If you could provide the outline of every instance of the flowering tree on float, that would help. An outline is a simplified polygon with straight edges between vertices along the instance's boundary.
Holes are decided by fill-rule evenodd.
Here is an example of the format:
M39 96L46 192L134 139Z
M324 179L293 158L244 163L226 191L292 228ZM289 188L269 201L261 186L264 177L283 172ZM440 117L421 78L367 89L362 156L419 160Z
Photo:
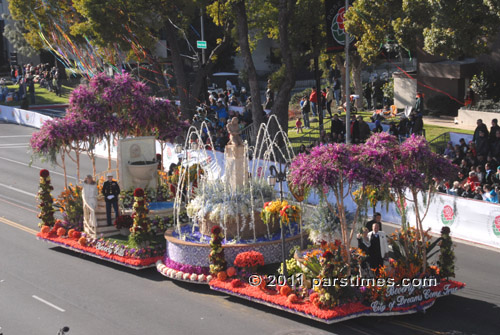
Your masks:
M337 213L340 222L340 226L343 252L347 264L350 264L350 244L359 214L360 208L357 206L352 224L351 232L349 234L345 202L354 189L370 181L366 176L370 176L370 165L358 156L363 152L362 146L342 144L328 144L313 148L310 154L300 154L292 161L289 178L292 187L316 189L321 201L326 204L332 213ZM328 195L331 191L335 197L336 206L328 201ZM350 275L350 269L348 271Z
M69 103L68 111L76 115L82 120L87 120L92 123L94 132L88 140L92 142L106 140L108 152L108 169L111 169L111 138L116 140L120 137L133 136L154 136L162 142L171 141L186 130L188 124L179 120L174 106L169 101L149 96L149 88L143 83L134 79L128 74L124 73L111 78L102 73L92 78L87 85L81 85L73 91ZM163 155L164 144L161 149Z
M423 260L423 267L422 271L425 272L427 265L427 250L429 236L424 232L422 223L428 212L432 198L436 192L434 179L441 180L448 180L457 175L458 167L445 158L431 151L428 143L423 136L415 136L413 135L399 146L399 153L394 158L394 173L391 182L393 190L399 195L399 204L403 209L405 200L412 202L414 207L417 233L417 238L420 242L419 247ZM403 229L407 229L409 225L403 224Z
M104 73L100 73L92 78L88 84L81 85L74 90L70 96L69 103L68 112L76 116L80 119L85 119L99 126L94 129L95 131L90 140L97 143L102 140L106 140L108 155L108 170L111 170L111 141L113 137L117 137L121 133L126 133L125 121L127 111L138 105L131 105L132 89L131 80L124 80L120 77L119 82L126 85L120 88L117 82L119 77L124 75L119 75L114 78L110 78ZM92 159L93 153L89 155Z
M30 146L34 156L37 156L47 160L53 164L59 166L63 169L65 186L67 188L67 179L65 158L66 148L69 144L66 132L67 132L66 123L61 119L54 119L45 121L44 123L38 132L34 132L30 140ZM60 164L57 159L58 154L61 158Z

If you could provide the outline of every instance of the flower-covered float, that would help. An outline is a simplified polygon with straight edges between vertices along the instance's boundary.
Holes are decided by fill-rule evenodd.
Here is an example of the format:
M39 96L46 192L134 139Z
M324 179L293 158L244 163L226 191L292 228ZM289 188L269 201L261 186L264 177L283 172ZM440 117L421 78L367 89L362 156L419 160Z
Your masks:
M443 178L454 174L455 167L430 151L424 138L412 137L399 146L395 137L385 134L376 134L366 144L350 146L341 144L325 145L313 149L309 155L300 155L291 163L291 172L288 179L291 189L298 187L315 189L320 199L319 216L326 219L324 224L305 225L316 243L305 250L296 250L293 257L286 262L287 278L283 273L271 274L261 274L254 269L249 273L235 264L236 272L220 266L212 268L213 279L209 283L212 289L326 323L332 323L363 316L383 316L407 314L423 311L432 306L437 298L452 294L466 285L449 279L454 276L454 255L449 227L443 227L440 237L434 240L422 226L424 212L417 209L427 204L419 204L419 193L426 193L428 203L433 194L432 177ZM352 238L358 230L358 225L369 202L376 198L373 189L385 193L390 189L390 198L397 202L409 201L416 207L416 227L410 227L404 218L400 229L387 237L390 250L381 266L371 266L373 262L363 250L352 246ZM357 206L355 213L347 213L345 202L349 195ZM218 262L224 264L219 256ZM329 197L330 191L335 197Z
M278 206L271 202L275 195L274 189L267 181L269 167L277 161L289 162L293 156L287 138L284 139L287 144L283 149L279 149L267 130L270 122L277 122L273 115L268 124L261 124L257 144L251 147L237 139L226 146L224 154L209 150L215 146L207 128L207 140L203 140L205 123L201 129L190 128L184 143L184 157L175 174L177 179L176 193L174 210L176 225L165 232L166 246L165 260L157 263L158 271L170 278L179 279L194 278L193 282L200 283L199 277L203 275L205 279L209 276L209 256L211 248L212 227L220 227L222 236L221 241L227 263L232 266L237 255L242 252L254 250L263 254L267 264L280 262L282 258L281 227L284 229L287 252L302 242L302 232L300 216L291 214L285 225L274 219ZM190 220L186 225L179 219L184 209ZM298 212L297 205L290 203L284 213L291 213L292 207ZM201 143L208 143L208 147Z
M103 73L93 77L88 84L81 85L72 92L66 114L63 118L46 121L38 132L33 133L30 143L34 158L41 157L62 168L64 173L65 188L53 205L47 170L41 170L39 191L41 230L37 238L75 251L114 262L137 269L154 266L156 261L165 253L164 231L172 224L172 218L167 215L157 217L156 214L171 211L167 201L171 193L160 168L158 173L151 171L152 185L143 196L134 195L137 185L122 187L122 195L120 201L121 213L112 226L107 226L104 201L100 191L103 181L98 181L97 204L91 208L82 200L82 186L68 186L66 172L66 162L69 158L76 163L77 180L80 181L80 165L82 153L87 154L93 165L92 177L97 178L111 171L120 183L125 182L126 171L120 168L118 159L116 169L112 171L111 147L114 140L118 140L119 146L122 141L148 138L153 149L148 151L130 150L130 159L134 153L138 158L133 161L156 157L154 142L159 141L163 151L166 142L170 142L187 129L185 122L179 120L175 109L168 100L158 99L149 95L147 86L126 74L120 74L110 77ZM96 147L97 143L105 143L108 150L108 170L99 174L96 170ZM149 209L146 204L157 200ZM56 213L54 206L58 208L61 213ZM59 215L57 220L54 214Z

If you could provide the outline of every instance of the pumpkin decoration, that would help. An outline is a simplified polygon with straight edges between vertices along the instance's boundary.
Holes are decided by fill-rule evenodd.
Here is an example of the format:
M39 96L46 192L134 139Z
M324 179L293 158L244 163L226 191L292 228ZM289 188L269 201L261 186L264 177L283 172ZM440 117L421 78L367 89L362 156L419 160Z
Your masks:
M220 281L225 281L227 279L227 275L225 271L220 271L219 273L218 271L217 278Z

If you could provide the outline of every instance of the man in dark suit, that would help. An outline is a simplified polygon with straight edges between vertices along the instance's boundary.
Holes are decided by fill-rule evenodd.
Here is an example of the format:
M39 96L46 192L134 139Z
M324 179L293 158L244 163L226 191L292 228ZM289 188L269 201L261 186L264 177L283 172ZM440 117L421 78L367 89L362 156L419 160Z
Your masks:
M378 272L379 268L383 266L384 260L387 256L388 250L389 252L387 237L386 233L382 231L379 231L378 226L375 222L372 227L373 231L369 232L367 238L369 239L370 243L369 251L370 267Z
M379 228L379 230L382 230L381 215L381 214L377 212L375 213L374 214L373 219L369 221L366 223L366 227L370 233L372 230L373 224L376 223L378 224Z
M113 180L113 174L108 172L107 176L108 180L103 184L102 193L105 198L106 207L107 223L108 227L112 225L111 216L111 207L113 207L115 214L115 220L119 216L118 205L118 197L120 193L120 188L117 182Z

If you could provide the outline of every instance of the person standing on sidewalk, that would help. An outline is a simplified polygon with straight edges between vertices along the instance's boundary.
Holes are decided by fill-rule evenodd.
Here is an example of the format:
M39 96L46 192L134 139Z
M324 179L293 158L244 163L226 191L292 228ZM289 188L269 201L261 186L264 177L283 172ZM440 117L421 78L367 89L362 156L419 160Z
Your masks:
M336 101L337 108L341 106L341 83L338 77L334 77L333 82L333 91L334 97Z
M312 111L313 116L316 117L317 115L318 106L317 105L317 93L318 93L316 88L315 85L312 89L312 91L309 97L310 106Z
M306 129L310 129L309 112L310 114L311 109L311 105L309 99L306 94L306 96L304 96L301 102L301 108L302 116L304 120L304 128Z
M330 118L332 118L331 104L332 104L334 96L333 91L331 87L328 87L327 89L327 93L325 98L326 102L326 107L327 111L329 114Z

